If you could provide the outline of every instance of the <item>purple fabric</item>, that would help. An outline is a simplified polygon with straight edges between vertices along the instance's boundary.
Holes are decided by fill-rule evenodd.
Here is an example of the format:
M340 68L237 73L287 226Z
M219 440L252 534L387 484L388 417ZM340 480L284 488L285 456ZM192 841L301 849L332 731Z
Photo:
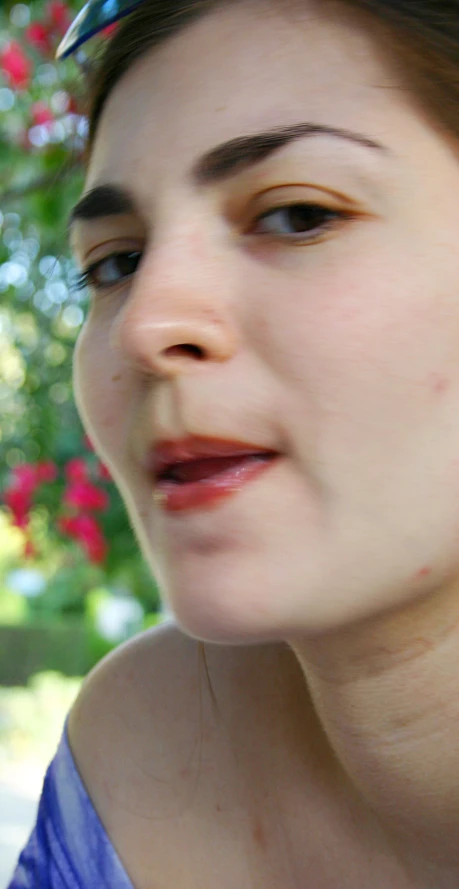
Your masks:
M116 852L96 812L80 778L64 731L57 753L46 774L35 826L28 843L21 854L16 870L7 889L134 889Z

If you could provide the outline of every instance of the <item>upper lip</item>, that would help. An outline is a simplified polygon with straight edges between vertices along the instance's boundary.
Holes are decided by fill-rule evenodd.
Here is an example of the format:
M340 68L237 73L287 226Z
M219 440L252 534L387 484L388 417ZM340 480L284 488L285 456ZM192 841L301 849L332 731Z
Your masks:
M157 479L166 474L174 465L208 458L248 456L255 455L270 455L275 456L278 452L270 448L251 443L232 440L194 436L190 436L179 440L164 440L157 443L150 452L148 460L148 468Z

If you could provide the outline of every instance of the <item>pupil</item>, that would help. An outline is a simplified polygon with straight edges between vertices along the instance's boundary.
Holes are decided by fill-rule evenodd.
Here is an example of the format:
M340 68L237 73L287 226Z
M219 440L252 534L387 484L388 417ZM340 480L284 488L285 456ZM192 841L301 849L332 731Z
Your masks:
M298 205L290 208L290 221L293 229L297 232L314 229L322 225L327 215L322 207Z
M134 270L134 264L135 254L120 254L115 257L112 257L101 269L106 284L117 283L120 277L128 276L131 275Z
M118 263L120 270L123 275L127 275L132 273L133 268L134 254L124 255L120 256Z

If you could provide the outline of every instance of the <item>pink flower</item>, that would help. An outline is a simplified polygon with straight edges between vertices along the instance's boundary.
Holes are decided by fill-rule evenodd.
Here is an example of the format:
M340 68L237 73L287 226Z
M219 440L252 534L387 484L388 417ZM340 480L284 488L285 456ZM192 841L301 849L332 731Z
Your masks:
M86 461L82 458L73 458L66 464L65 472L67 479L71 482L86 481L88 478L88 467Z
M109 504L109 498L105 491L88 481L75 481L70 484L64 495L64 503L77 509L88 510L104 510L108 508Z
M16 466L12 471L12 487L30 495L34 492L39 483L36 466L26 463Z
M48 125L54 121L54 116L51 110L47 104L41 101L37 101L31 105L31 113L33 125Z
M0 69L7 77L11 86L17 89L22 89L27 87L30 82L32 70L32 64L29 58L27 57L19 43L12 40L0 54Z
M32 22L27 28L25 32L25 39L31 46L46 56L50 54L52 50L52 42L48 27L40 22Z

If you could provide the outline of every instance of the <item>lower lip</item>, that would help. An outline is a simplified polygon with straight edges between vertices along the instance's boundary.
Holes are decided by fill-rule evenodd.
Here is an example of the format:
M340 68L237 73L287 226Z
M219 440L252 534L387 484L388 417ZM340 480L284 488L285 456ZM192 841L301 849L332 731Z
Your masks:
M255 456L243 458L237 465L222 472L196 482L186 483L176 483L169 481L158 482L154 489L157 501L163 510L169 512L178 512L215 507L220 501L236 494L247 484L255 479L270 468L277 459L276 456L263 457Z

